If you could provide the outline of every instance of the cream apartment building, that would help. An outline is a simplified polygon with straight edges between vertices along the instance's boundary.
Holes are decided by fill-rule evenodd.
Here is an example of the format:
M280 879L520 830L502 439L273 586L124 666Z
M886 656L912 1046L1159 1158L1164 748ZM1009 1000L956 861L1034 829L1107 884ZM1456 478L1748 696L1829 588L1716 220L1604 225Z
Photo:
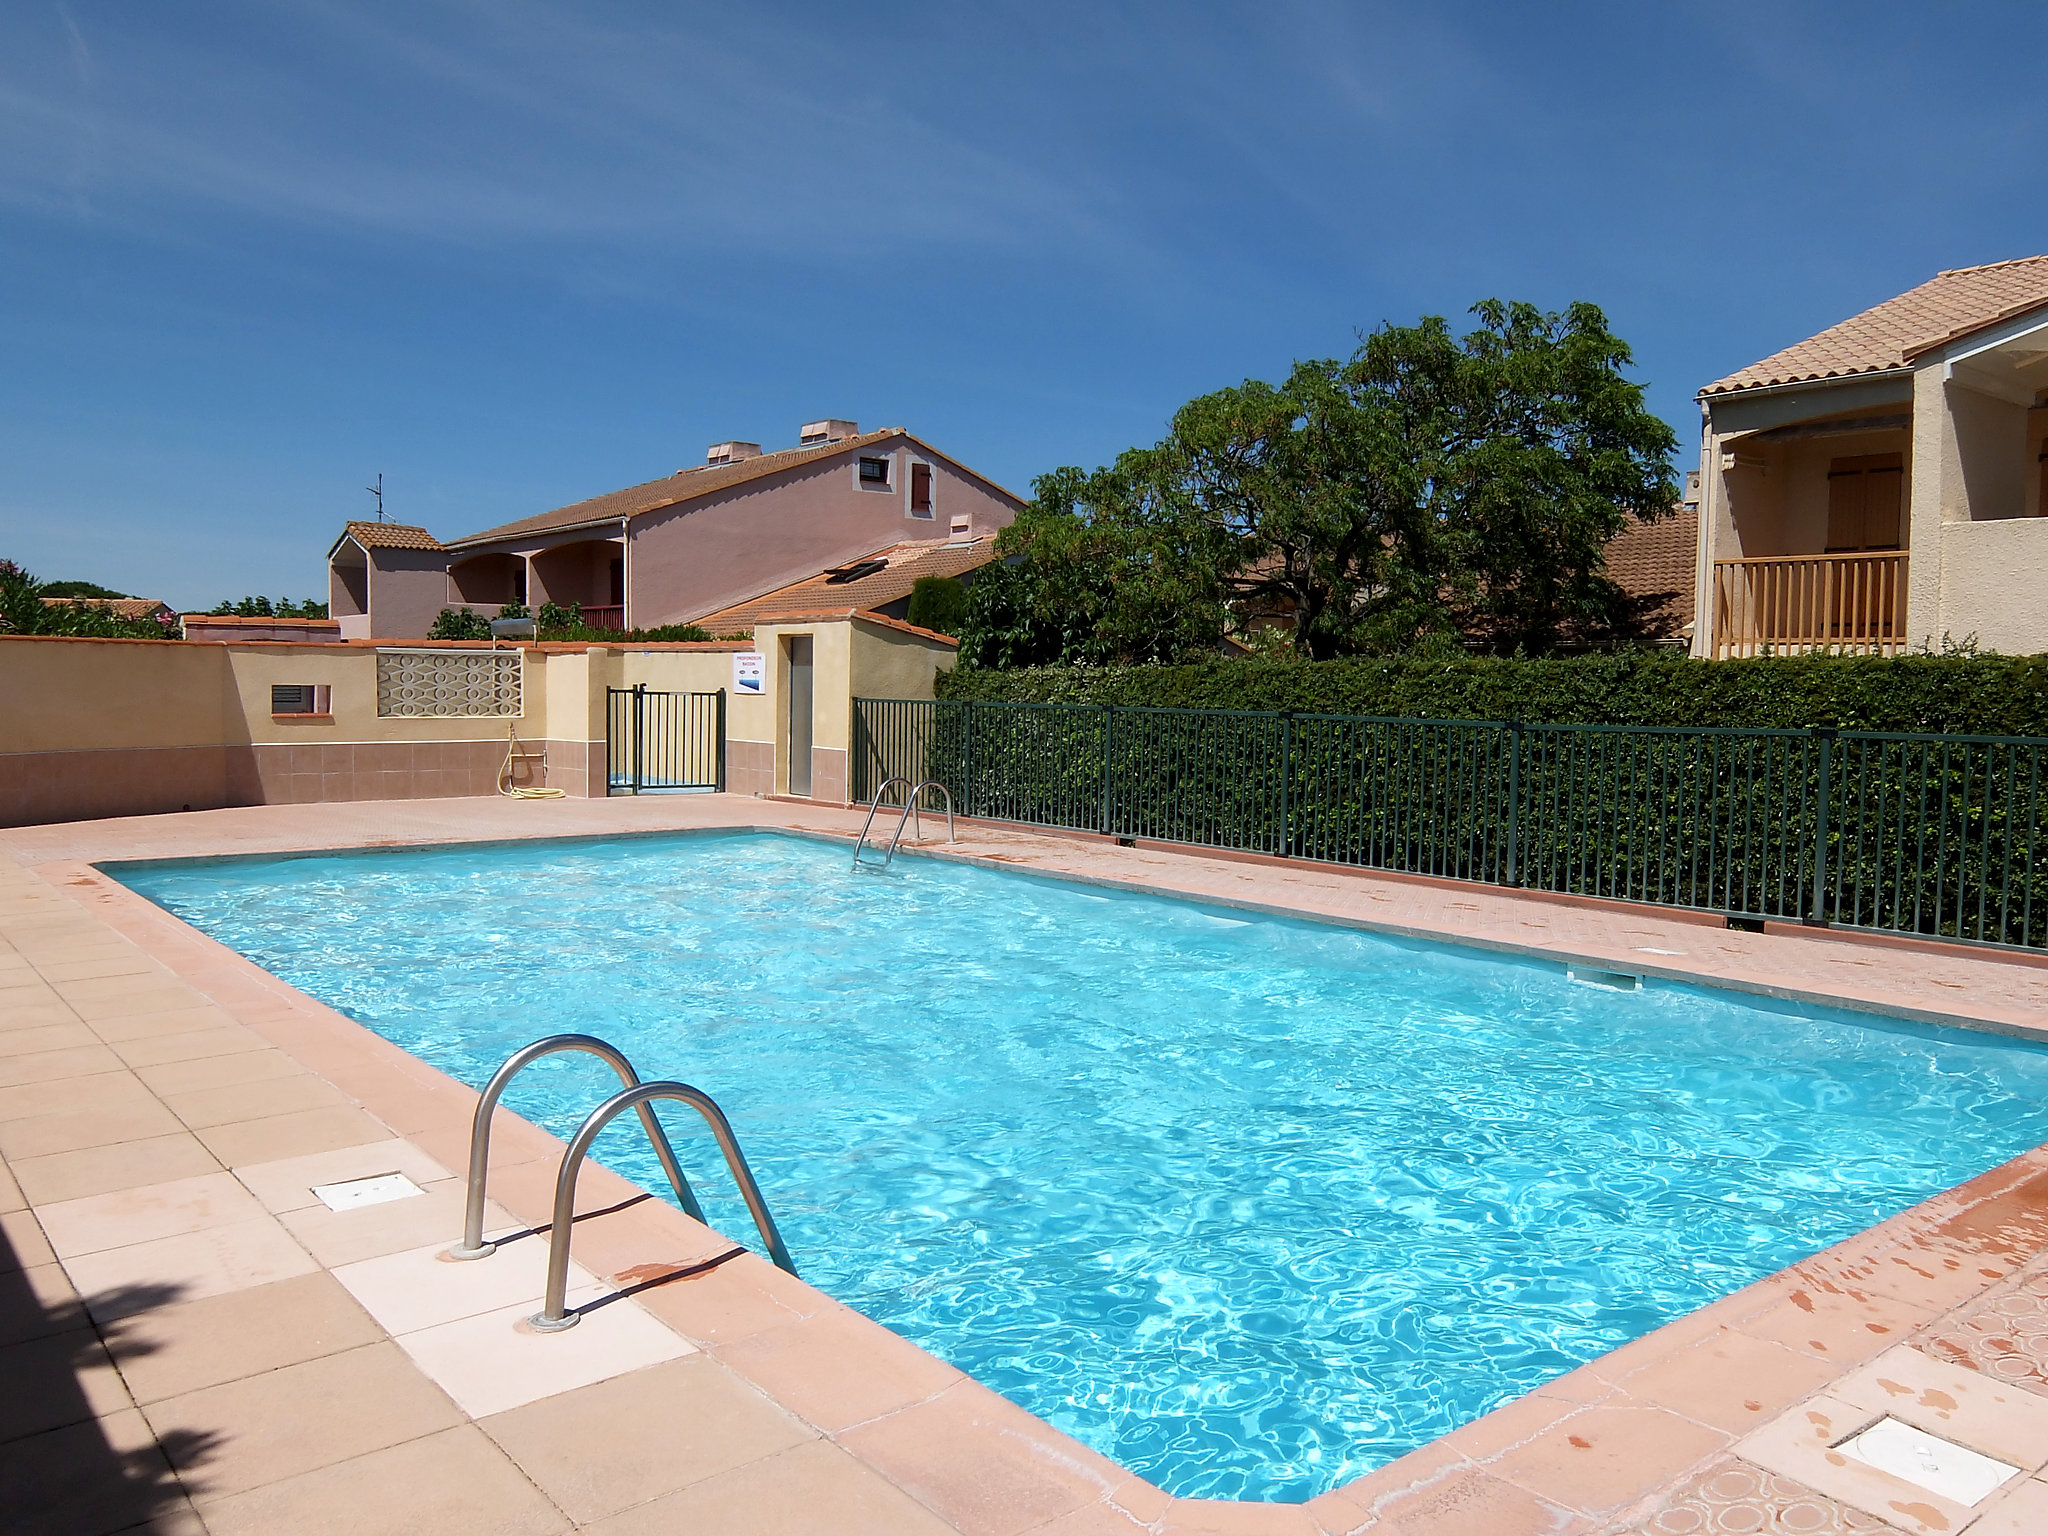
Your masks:
M1709 658L1819 649L1888 654L1972 638L1984 649L2016 654L2048 653L2048 255L1949 272L1702 389L1703 434L1694 654Z

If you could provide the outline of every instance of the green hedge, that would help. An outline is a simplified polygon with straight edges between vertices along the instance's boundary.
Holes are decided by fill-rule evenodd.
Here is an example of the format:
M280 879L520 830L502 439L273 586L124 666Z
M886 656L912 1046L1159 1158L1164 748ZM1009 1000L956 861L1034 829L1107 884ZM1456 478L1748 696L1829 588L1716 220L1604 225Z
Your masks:
M1831 726L1843 729L2048 737L2048 656L1781 657L1711 662L1658 653L1626 653L1555 659L1349 659L1323 662L1220 659L1198 665L967 671L939 675L940 699L1306 712L1436 719L1520 720L1529 723L1764 728Z

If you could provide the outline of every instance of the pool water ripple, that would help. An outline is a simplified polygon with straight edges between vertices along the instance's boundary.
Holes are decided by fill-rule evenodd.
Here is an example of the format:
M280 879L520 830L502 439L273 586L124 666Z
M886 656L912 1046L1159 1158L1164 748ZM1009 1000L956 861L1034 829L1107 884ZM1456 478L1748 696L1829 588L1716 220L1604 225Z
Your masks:
M714 1094L730 1114L805 1278L1180 1496L1299 1500L1338 1485L1622 1343L2048 1138L2048 1053L2018 1042L1670 986L1623 993L1571 983L1557 968L1292 921L908 857L885 877L850 872L843 847L769 834L717 835L121 867L119 878L287 980L473 1086L535 1036L581 1030L615 1041L647 1076L678 1076ZM596 1063L556 1057L520 1078L509 1104L564 1137L607 1088ZM751 1227L702 1129L674 1116L677 1144L721 1230L751 1241ZM653 1158L624 1123L599 1140L600 1157L650 1188L661 1188Z

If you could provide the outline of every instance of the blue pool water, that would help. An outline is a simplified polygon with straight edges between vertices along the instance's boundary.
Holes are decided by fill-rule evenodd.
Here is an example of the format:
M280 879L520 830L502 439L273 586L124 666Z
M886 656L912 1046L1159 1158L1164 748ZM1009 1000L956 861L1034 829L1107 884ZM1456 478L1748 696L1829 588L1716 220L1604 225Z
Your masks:
M2014 1042L1669 986L1622 994L1570 982L1559 970L1322 926L909 857L886 875L851 873L844 848L789 837L742 834L124 867L119 878L295 985L474 1086L516 1047L551 1031L591 1031L624 1046L645 1075L683 1077L727 1108L804 1277L1178 1495L1297 1500L1344 1482L1627 1340L2048 1138L2048 1054ZM507 1102L565 1137L611 1084L597 1063L555 1057L521 1078ZM707 1135L676 1115L677 1143L721 1229L754 1240ZM600 1157L654 1190L663 1186L628 1117L600 1143Z

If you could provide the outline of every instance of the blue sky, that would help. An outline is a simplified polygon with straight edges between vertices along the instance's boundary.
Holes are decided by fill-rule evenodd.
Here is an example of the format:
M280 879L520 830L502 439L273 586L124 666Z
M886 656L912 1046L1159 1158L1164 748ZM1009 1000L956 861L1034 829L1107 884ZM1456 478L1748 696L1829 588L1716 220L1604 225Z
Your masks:
M0 8L0 549L47 578L89 578L191 607L248 591L324 595L324 550L381 470L392 515L451 536L673 471L725 436L788 445L802 420L831 414L910 428L1021 493L1035 474L1153 440L1187 397L1353 348L1355 331L1499 297L1600 303L1634 348L1653 406L1693 442L1699 385L1947 268L2048 251L2048 156L2037 5L1381 4L840 6L312 0L15 0Z

